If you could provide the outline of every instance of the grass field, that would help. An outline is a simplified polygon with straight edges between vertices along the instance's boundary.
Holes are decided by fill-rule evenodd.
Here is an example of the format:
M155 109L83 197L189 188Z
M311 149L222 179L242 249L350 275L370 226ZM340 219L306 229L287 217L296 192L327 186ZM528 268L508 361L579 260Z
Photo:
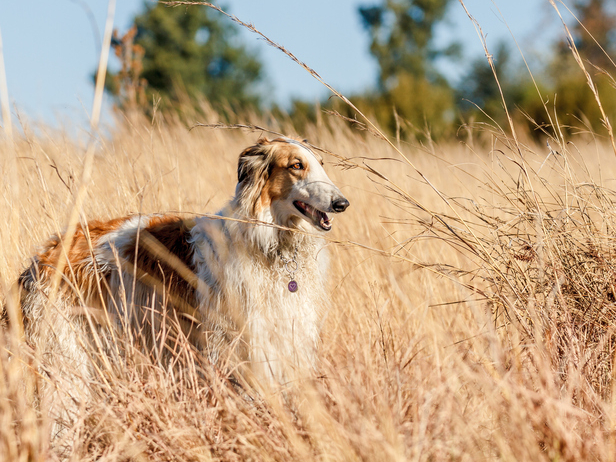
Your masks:
M557 126L538 144L494 127L461 129L458 142L412 144L386 141L334 118L296 133L289 123L245 115L242 119L288 135L296 134L325 149L326 170L352 204L328 233L331 268L329 282L330 298L324 313L317 373L312 379L292 384L283 392L239 391L210 369L201 357L186 350L182 369L151 361L130 350L121 359L102 362L92 353L93 377L84 382L69 367L39 374L36 357L21 347L18 330L0 330L0 461L87 460L112 461L306 460L549 461L612 460L616 451L616 396L614 376L616 293L616 158L609 139L590 135L567 138ZM14 143L0 139L0 288L4 298L36 249L49 235L67 227L80 190L85 192L80 221L142 213L171 212L189 215L217 211L234 193L238 154L262 135L259 131L203 128L188 129L193 122L218 123L219 115L206 108L188 124L168 116L119 118L113 128L94 145L92 179L81 189L87 147L58 130L24 124ZM61 433L48 414L55 402L36 390L50 390L61 401L68 381L78 382L84 393Z
M198 373L199 357L181 376L159 364L113 364L88 384L90 396L69 428L49 446L52 425L35 392L41 381L63 388L60 376L39 376L25 355L11 356L5 347L10 331L0 337L0 459L12 460L307 460L608 460L616 448L612 376L615 302L613 152L600 140L578 138L567 144L551 139L550 146L516 143L503 135L481 133L481 142L418 146L399 145L413 167L385 142L333 120L327 126L309 127L302 136L337 155L326 155L326 170L352 203L348 211L336 219L331 238L330 300L323 326L317 378L293 385L286 395L238 395L223 379ZM233 195L237 155L261 134L248 131L197 128L189 132L183 123L161 119L124 121L96 148L92 181L87 190L81 219L106 218L136 213L177 212L188 214L215 211ZM38 244L66 225L81 171L84 149L60 133L36 129L1 149L15 154L2 157L1 276L4 291L13 283ZM290 126L270 127L292 135Z

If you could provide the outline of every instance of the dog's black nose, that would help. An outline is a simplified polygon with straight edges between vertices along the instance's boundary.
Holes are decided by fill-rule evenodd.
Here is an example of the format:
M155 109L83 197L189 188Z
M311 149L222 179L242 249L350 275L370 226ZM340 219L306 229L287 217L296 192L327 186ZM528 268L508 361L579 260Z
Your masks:
M348 200L344 198L339 198L332 201L332 207L333 211L338 213L343 212L346 210L349 205L350 205Z

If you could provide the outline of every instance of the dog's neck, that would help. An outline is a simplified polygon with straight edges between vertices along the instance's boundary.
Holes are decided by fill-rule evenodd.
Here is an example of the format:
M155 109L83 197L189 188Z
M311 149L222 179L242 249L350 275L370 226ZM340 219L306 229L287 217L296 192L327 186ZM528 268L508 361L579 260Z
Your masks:
M307 253L314 253L315 243L318 238L308 226L304 227L304 220L291 223L290 229L281 228L268 209L264 209L258 216L251 216L250 212L236 202L232 201L227 207L220 212L220 216L227 216L233 218L237 230L244 235L246 242L253 246L255 251L263 254L267 259L274 260L280 255L287 256L296 253L300 259L305 258ZM293 227L297 227L297 231L293 231Z

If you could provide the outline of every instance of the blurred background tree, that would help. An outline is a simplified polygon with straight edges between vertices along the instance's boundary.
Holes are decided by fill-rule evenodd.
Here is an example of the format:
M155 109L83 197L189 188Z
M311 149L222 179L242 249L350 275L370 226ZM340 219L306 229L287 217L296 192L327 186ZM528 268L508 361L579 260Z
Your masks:
M462 122L494 122L506 126L501 94L485 57L469 60L459 81L453 85L439 69L438 63L447 60L460 66L461 49L459 43L435 44L436 28L444 23L449 8L457 2L450 0L372 0L376 2L358 8L359 17L370 41L369 51L378 64L379 74L373 88L350 98L364 113L375 118L383 128L403 138L441 138L454 135ZM134 26L124 36L114 35L113 45L123 67L109 78L107 88L116 98L116 105L123 110L150 107L154 95L160 95L164 107L188 107L205 99L224 115L226 108L242 113L245 108L260 108L261 99L259 89L263 81L262 65L256 55L242 44L235 25L210 9L200 6L172 8L157 4L145 7L145 11L134 19ZM535 83L531 80L521 59L503 42L489 50L494 54L495 69L509 110L518 124L527 127L529 134L538 137L554 120L571 132L591 129L601 134L601 115L583 73L573 58L569 47L575 45L599 89L604 107L612 120L616 122L616 83L609 75L616 67L609 56L616 55L616 16L609 0L575 0L572 6L581 23L572 22L570 26L574 41L562 40L543 52L545 56L533 69ZM348 107L335 100L323 101L317 107L311 102L294 100L285 107L274 105L268 109L274 118L291 118L298 130L319 117L321 109L334 109L348 117L355 117Z
M609 6L614 3L603 0L579 0L574 2L575 11L579 21L572 24L571 31L574 41L563 40L557 44L552 61L547 70L549 80L553 82L552 93L556 95L553 107L564 125L576 131L590 129L602 133L602 117L597 104L584 76L574 59L570 47L575 46L588 71L592 77L601 97L602 104L608 116L614 124L616 115L616 95L614 91L615 82L611 75L616 69L611 57L616 55L616 17Z
M507 123L503 109L503 101L492 70L484 56L472 60L455 87L435 68L436 60L443 58L456 58L459 54L459 45L455 43L441 49L434 47L434 33L436 26L444 21L449 2L445 0L383 0L380 4L361 7L359 13L371 40L370 52L378 61L380 72L377 90L354 98L359 108L373 114L381 124L393 132L402 122L420 132L424 126L433 137L452 135L462 121L495 122L502 126ZM536 66L533 70L535 82L529 77L526 67L504 42L492 49L496 73L508 108L516 123L526 127L530 136L539 136L551 123L556 121L568 132L591 130L602 133L602 119L598 106L582 72L572 56L569 40L562 40L551 50L545 64ZM572 5L579 22L573 22L570 27L575 46L598 88L604 108L612 121L616 120L616 83L612 77L616 66L609 56L616 56L616 19L613 2L606 0L576 0Z
M435 63L438 58L459 56L460 50L459 44L455 43L445 48L437 48L434 43L434 34L436 25L444 19L450 0L383 0L378 3L359 7L359 13L363 24L370 37L370 52L377 61L379 68L378 84L376 90L354 99L358 107L374 114L382 125L392 130L399 129L399 120L405 121L406 125L420 132L427 131L438 137L451 131L454 114L453 90L443 75L437 70Z
M150 104L154 95L160 96L164 107L204 98L215 107L230 104L235 110L257 106L260 101L258 86L262 79L262 66L255 53L241 44L235 25L208 8L196 6L170 8L160 4L145 6L145 11L134 19L135 30L134 39L126 43L126 36L119 38L116 33L114 47L122 62L122 70L109 76L107 88L116 98L119 108L125 108L133 104L131 91L126 91L122 83L142 85L145 95ZM127 64L126 59L136 61ZM127 52L130 47L133 51Z
M574 4L579 22L573 23L573 31L576 47L584 59L592 63L593 65L605 70L615 66L611 58L616 52L616 17L612 10L607 7L610 5L615 6L613 1L608 2L605 0L576 0Z
M503 104L501 94L494 76L494 72L485 57L481 56L471 60L469 67L461 79L456 91L458 104L463 115L467 118L487 119L487 117L481 117L477 113L481 111L493 117L502 112ZM511 53L506 43L501 41L493 54L493 61L503 93L507 95L507 102L511 101L510 94L516 85L514 78L509 78L508 68L512 67Z
M602 0L577 0L572 4L573 10L579 21L572 22L569 27L574 41L564 40L557 42L549 53L544 66L533 69L535 84L531 80L524 65L517 59L512 59L510 49L503 43L499 44L494 53L495 68L510 112L518 124L526 127L529 133L537 137L545 130L554 134L551 124L556 123L569 133L591 130L602 134L601 114L584 74L575 60L571 50L572 45L577 49L601 96L603 106L611 120L616 120L616 95L614 91L615 82L611 76L616 68L610 57L616 54L616 16L610 11L609 2ZM487 121L488 117L475 107L485 111L489 117L501 125L506 123L502 108L503 102L491 70L485 58L477 58L472 63L457 89L459 101L467 100L474 103L462 102L460 106L461 113L466 120Z
M517 124L527 128L530 133L537 130L536 123L545 123L545 111L538 94L544 95L548 93L545 82L543 70L539 70L534 83L528 74L526 67L512 56L511 50L505 42L501 41L494 47L493 56L494 71L484 56L473 59L456 88L456 96L458 115L467 123L496 123L504 128L508 123L503 106L503 97L509 113ZM495 78L494 73L498 76L498 85ZM535 85L539 86L539 94Z

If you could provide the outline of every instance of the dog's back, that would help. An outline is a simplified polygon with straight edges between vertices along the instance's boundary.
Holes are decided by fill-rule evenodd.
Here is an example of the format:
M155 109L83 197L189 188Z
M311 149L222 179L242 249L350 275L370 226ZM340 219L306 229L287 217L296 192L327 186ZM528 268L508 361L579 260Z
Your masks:
M68 329L79 333L81 326L125 327L128 322L132 327L131 331L138 341L153 346L155 338L159 336L165 313L174 310L173 322L169 324L168 337L176 336L179 332L173 332L172 326L183 326L187 336L195 331L193 315L196 309L196 276L194 272L192 246L188 243L192 222L176 216L156 216L127 217L104 222L92 222L76 231L68 250L63 252L65 237L53 236L33 259L31 265L23 272L18 281L25 337L36 348L42 340L46 349L57 343L57 348L75 350L74 345L66 345L66 338L71 335L58 335L58 330ZM56 294L52 294L52 280L64 253L65 262L62 277ZM62 356L71 356L65 351Z

